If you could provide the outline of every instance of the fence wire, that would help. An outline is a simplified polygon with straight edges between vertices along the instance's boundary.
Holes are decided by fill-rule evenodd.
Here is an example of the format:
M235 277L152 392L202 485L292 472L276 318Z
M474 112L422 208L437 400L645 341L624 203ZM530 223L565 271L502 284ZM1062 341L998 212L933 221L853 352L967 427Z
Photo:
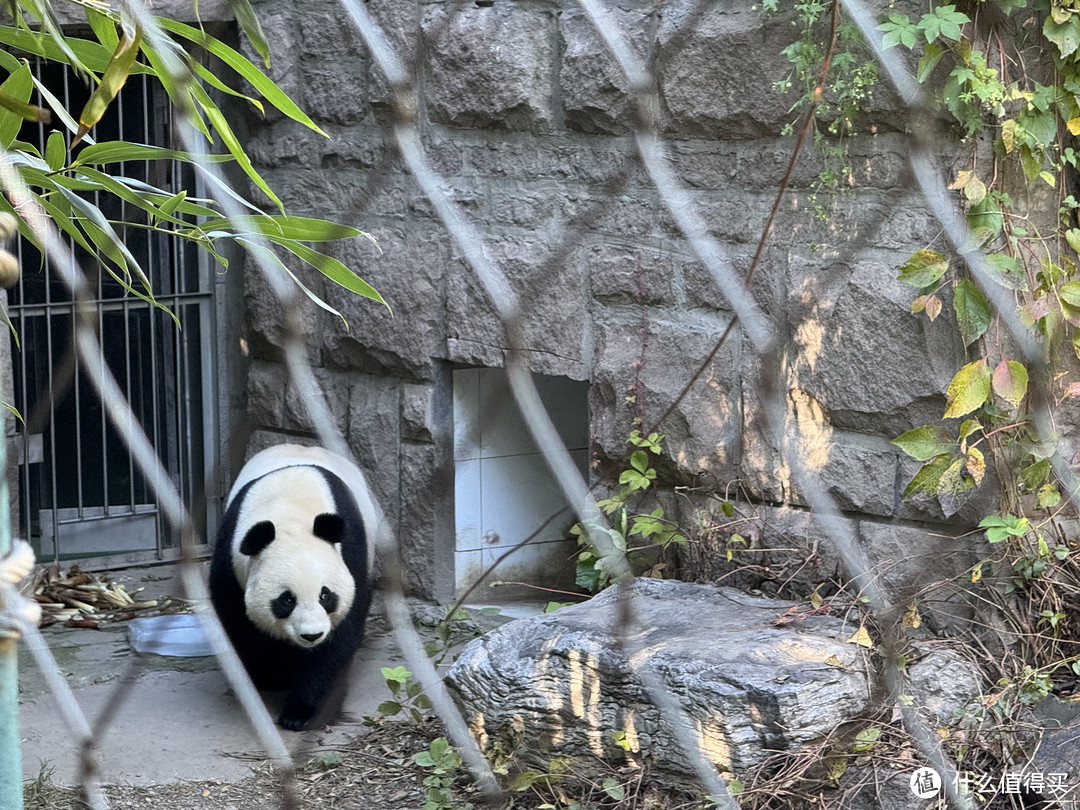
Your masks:
M941 775L950 806L969 809L972 799L958 791L957 770L934 731L914 708L904 703L902 607L881 583L836 501L800 457L801 435L789 425L779 369L783 350L775 323L754 299L747 278L738 275L672 169L668 148L657 123L659 57L646 62L630 48L601 0L577 0L580 7L626 79L635 112L622 163L596 186L601 200L565 228L538 275L555 266L575 247L589 222L599 217L636 167L643 170L663 206L728 303L735 318L712 352L702 359L704 368L737 327L758 358L759 378L750 384L762 402L767 424L825 537L842 558L848 576L884 634L882 673L889 694L881 705L900 706L903 724L923 756ZM424 66L398 55L361 0L339 0L377 67L389 83L396 112L388 138L497 312L507 335L506 371L515 402L578 521L604 526L605 518L546 411L528 370L525 328L535 290L515 291L485 245L485 234L451 198L420 137L418 77ZM91 290L70 249L22 184L9 156L0 161L0 183L47 251L51 263L71 292L77 314L73 339L85 372L165 515L189 552L198 544L190 514L115 380L104 363ZM857 25L911 113L910 164L922 195L958 254L963 257L1032 368L1045 368L1042 351L1019 321L1010 294L990 281L987 265L954 206L934 161L935 130L922 113L921 91L892 51L883 50L871 10L857 0L834 0L832 31L841 8ZM381 519L376 542L381 565L387 615L410 670L422 682L450 736L483 791L495 796L500 791L490 767L446 691L410 619L397 541ZM93 810L107 808L95 749L140 672L137 660L120 680L101 715L92 723L83 712L35 626L23 620L23 640L47 682L79 752L81 792ZM285 311L284 359L288 374L323 446L351 457L308 359L302 300L296 286L255 251L248 258L264 277ZM281 780L281 807L297 808L293 765L287 748L212 612L201 612L202 621L223 670ZM705 790L721 808L738 806L697 740L692 720L675 702L662 675L644 662L635 673L670 726ZM143 3L131 0L124 5L161 56L163 66L177 86L196 80ZM199 172L224 214L243 224L248 218L216 162L206 159L197 162ZM616 637L630 661L648 661L637 643L635 608L629 590L620 586L620 621ZM677 54L712 3L696 2L662 58L670 60ZM183 564L183 582L189 599L209 601L201 569L189 553ZM207 157L205 139L187 122L189 110L180 110L178 135L187 153ZM602 531L593 538L618 579L630 571L624 556ZM430 39L435 43L466 4L453 2ZM1063 483L1074 480L1060 453L1052 461ZM1035 374L1037 397L1049 398L1047 374ZM1051 437L1045 409L1034 408L1040 433ZM813 117L810 109L791 160L793 166ZM771 216L758 245L755 267L770 233ZM659 429L678 403L674 401L652 429ZM786 190L786 178L777 192L774 215ZM698 378L695 374L679 396L683 397ZM1078 487L1066 486L1075 501Z

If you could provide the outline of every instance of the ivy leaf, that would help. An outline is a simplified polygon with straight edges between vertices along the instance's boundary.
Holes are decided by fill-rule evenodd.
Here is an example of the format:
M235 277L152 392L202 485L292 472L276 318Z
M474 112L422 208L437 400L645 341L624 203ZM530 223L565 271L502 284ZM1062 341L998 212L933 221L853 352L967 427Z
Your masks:
M907 455L920 461L927 461L942 454L953 452L956 448L956 444L940 425L924 425L908 431L902 434L891 442Z
M608 796L617 802L621 802L625 796L625 787L614 778L608 777L602 782L602 788Z
M882 40L882 46L885 50L901 43L911 50L915 46L917 29L915 24L911 23L907 15L896 13L890 13L887 21L877 26L877 30L884 32Z
M1080 229L1076 228L1072 228L1065 232L1065 237L1068 244L1074 251L1080 253Z
M871 750L877 742L881 734L881 729L878 727L870 727L860 732L856 735L852 750L855 752L863 752Z
M1021 146L1020 152L1021 164L1024 170L1026 178L1029 182L1033 181L1043 170L1044 163L1041 152L1037 152L1026 144Z
M938 501L946 517L950 517L960 510L974 492L982 478L981 472L977 481L974 473L979 470L978 463L981 458L981 453L972 447L967 455L953 461L942 474L938 483ZM983 462L983 471L986 463Z
M993 371L992 386L994 393L1011 403L1014 407L1018 407L1026 394L1028 386L1028 373L1023 364L1014 360L1002 360Z
M916 78L919 83L924 83L932 73L946 51L936 43L927 43L924 54L918 62Z
M1058 294L1060 299L1071 306L1080 307L1080 282L1076 281L1072 281L1064 284L1059 288Z
M958 436L958 440L960 443L961 452L967 452L967 439L983 429L981 424L978 419L971 418L964 421L961 426Z
M848 639L846 643L855 644L869 649L873 649L873 642L865 626L866 625L860 625L859 629Z
M925 14L920 21L919 26L924 32L928 44L940 36L953 41L959 41L962 37L962 26L970 21L969 17L962 12L956 11L955 5L944 5L935 9L933 15Z
M980 485L985 475L986 467L985 459L981 451L973 447L967 450L964 463L964 471L974 482L975 487Z
M911 311L914 315L920 312L925 312L929 320L933 322L940 313L943 305L941 299L936 295L921 295L912 301Z
M937 494L940 479L952 462L952 456L947 453L936 457L923 466L907 485L903 493L903 498L922 498L931 497Z
M1038 508L1053 509L1061 502L1061 494L1057 487L1052 484L1048 483L1040 488L1038 492Z
M1017 122L1013 119L1009 119L1002 123L1001 132L1002 143L1007 154L1011 154L1015 147L1017 142Z
M927 287L936 283L944 274L948 268L948 259L938 252L928 249L923 249L915 252L900 269L898 280L905 284L919 288Z
M1019 479L1027 491L1032 492L1036 491L1049 477L1052 470L1049 459L1043 459L1030 465L1020 472Z
M953 302L961 335L965 346L969 345L977 340L985 333L989 326L992 318L992 312L989 304L979 289L968 279L963 279L956 287Z
M1026 518L1009 515L1002 516L992 515L981 520L977 527L986 529L986 537L989 543L1000 542L1011 536L1020 537L1027 533L1030 528L1029 522Z
M989 232L987 238L983 242L995 238L1001 233L1003 225L1003 218L1000 206L992 195L987 195L983 200L971 206L968 213L968 225L973 230L985 229Z
M1075 15L1069 15L1068 19L1063 22L1056 21L1052 16L1048 16L1044 22L1043 33L1046 38L1056 45L1063 59L1074 53L1080 45L1080 22Z
M985 261L989 272L989 277L997 284L1011 290L1027 290L1027 280L1024 274L1022 264L1015 258L1005 254L993 254L985 257Z
M947 400L944 418L955 418L971 412L985 403L991 393L991 373L985 361L980 359L962 367L953 378L946 392Z

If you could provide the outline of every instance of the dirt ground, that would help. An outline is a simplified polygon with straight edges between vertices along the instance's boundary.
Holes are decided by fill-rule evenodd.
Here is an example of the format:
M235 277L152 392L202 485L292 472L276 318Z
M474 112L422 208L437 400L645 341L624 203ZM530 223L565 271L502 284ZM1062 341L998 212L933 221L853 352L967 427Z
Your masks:
M296 810L419 810L424 803L425 788L421 784L427 773L413 762L415 755L428 748L430 741L441 734L438 724L433 721L421 725L407 722L389 722L336 751L324 752L308 763L300 763L296 781ZM264 810L283 807L281 779L266 762L252 761L250 778L239 783L223 783L218 781L184 782L145 787L105 786L104 793L110 808L153 808L157 810ZM45 771L38 779L25 784L25 810L75 810L82 807L76 789L54 785Z

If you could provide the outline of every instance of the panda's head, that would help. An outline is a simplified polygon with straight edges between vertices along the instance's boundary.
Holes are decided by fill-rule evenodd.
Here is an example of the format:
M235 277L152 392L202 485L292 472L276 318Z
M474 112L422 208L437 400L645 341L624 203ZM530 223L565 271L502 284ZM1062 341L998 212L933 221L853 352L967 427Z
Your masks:
M323 643L351 609L356 585L337 547L344 529L344 521L337 514L319 514L311 524L259 522L250 527L239 546L240 553L250 558L244 596L246 613L253 623L270 636L304 648L311 648Z

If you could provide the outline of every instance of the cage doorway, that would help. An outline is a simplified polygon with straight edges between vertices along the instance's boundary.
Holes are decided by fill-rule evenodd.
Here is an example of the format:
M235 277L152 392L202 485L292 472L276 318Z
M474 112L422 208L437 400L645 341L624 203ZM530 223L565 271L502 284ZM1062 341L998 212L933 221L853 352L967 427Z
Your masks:
M487 581L524 582L541 587L564 588L573 586L576 544L567 533L576 518L514 403L504 370L495 368L467 368L453 371L455 502L455 589L459 596L474 584L503 554L529 538L529 542L501 563ZM543 404L582 475L588 475L588 383L561 377L533 374L533 379ZM524 595L520 587L505 592L516 596ZM488 598L474 590L474 599Z
M147 483L109 420L71 345L76 305L48 259L23 239L17 247L23 277L9 293L9 313L19 336L12 344L14 404L26 421L17 424L19 532L32 542L40 559L60 560L123 554L128 562L166 558L179 547L179 537L164 522ZM215 503L204 496L210 463L217 458L214 279L205 259L176 236L149 227L116 227L120 237L150 279L158 306L133 296L102 267L106 259L69 244L94 290L93 313L104 352L99 361L111 371L185 502L208 506L193 513L197 524L213 525ZM91 136L97 142L117 140L171 147L171 110L162 89L147 76L132 76ZM179 163L141 161L110 165L109 172L174 192L196 190L191 168ZM34 75L70 110L80 110L89 90L62 66L38 63ZM112 222L138 221L137 211L119 199L97 198L95 191L90 198ZM42 149L53 130L61 132L70 147L71 136L58 121L56 128L42 124L26 124L18 137Z

